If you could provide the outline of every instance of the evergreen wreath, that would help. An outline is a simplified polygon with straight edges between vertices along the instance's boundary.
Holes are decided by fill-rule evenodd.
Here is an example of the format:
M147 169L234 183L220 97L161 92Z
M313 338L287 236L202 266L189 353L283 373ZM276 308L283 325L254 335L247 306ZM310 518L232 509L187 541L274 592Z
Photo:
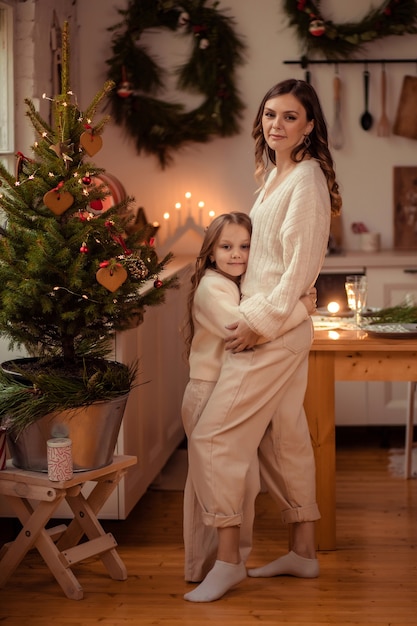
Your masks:
M108 29L114 32L112 43L113 57L107 61L109 66L108 77L117 84L110 96L112 114L116 123L122 126L135 141L138 154L142 151L156 155L162 168L172 162L172 152L188 142L207 142L213 135L228 136L236 134L239 130L238 120L244 107L235 85L235 67L242 62L245 46L233 30L233 20L217 10L218 1L208 7L205 0L130 0L128 9L119 11L124 21ZM204 102L194 110L187 112L182 104L167 102L156 97L158 93L162 93L164 84L164 71L140 43L141 33L151 28L168 29L182 35L192 35L192 49L189 61L177 69L177 88L204 95Z
M391 35L403 35L407 33L417 33L417 0L385 0L380 8L371 8L361 22L336 24L329 20L325 20L320 9L320 0L284 0L284 9L289 18L289 24L296 27L297 35L303 46L303 54L307 57L308 55L321 54L328 58L348 58L359 52L364 45L375 40Z

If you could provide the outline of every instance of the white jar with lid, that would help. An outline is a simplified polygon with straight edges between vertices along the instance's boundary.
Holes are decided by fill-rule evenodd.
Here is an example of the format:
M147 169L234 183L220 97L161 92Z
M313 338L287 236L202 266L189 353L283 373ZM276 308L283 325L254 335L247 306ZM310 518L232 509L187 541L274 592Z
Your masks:
M73 475L72 446L72 441L68 438L52 438L47 441L47 453L48 475L49 480L54 481L65 481L71 479Z

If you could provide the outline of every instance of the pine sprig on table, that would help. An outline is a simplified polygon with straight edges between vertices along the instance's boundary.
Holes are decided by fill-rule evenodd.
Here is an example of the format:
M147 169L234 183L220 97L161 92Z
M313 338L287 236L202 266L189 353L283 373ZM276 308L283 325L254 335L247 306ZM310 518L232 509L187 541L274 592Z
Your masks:
M381 309L373 313L369 320L369 324L394 323L417 323L417 306L412 306L404 304L394 306Z

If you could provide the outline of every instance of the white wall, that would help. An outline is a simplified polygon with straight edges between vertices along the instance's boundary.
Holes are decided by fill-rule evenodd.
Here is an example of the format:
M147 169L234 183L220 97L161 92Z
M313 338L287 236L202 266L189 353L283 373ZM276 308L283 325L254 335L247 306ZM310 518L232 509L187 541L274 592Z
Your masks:
M247 63L239 69L238 84L247 108L242 118L242 133L230 139L216 139L205 145L193 144L177 154L174 165L162 171L153 156L138 155L122 129L116 126L108 128L104 136L104 148L96 157L96 162L118 177L140 205L144 206L149 219L160 221L164 211L171 210L187 190L200 197L217 213L233 210L249 210L252 204L255 187L253 180L253 148L250 136L252 122L261 97L272 84L288 77L304 78L304 72L299 66L283 65L282 60L300 58L300 48L293 29L287 27L280 0L223 0L219 7L235 18L237 31L247 42ZM370 109L376 120L372 129L366 133L360 128L359 119L364 109L362 65L339 65L339 73L343 83L342 118L345 136L345 148L333 152L344 201L343 217L346 248L358 248L357 238L349 230L353 221L364 221L370 229L382 232L382 247L389 248L393 245L393 165L417 165L417 146L416 141L395 136L380 139L376 132L376 122L380 115L380 80L381 66L371 65ZM123 7L127 4L121 0L91 0L78 7L81 79L80 96L83 103L88 103L105 79L106 61L109 57L111 36L106 29L119 21L115 6ZM366 54L369 58L415 58L417 35L387 38L369 45ZM328 123L333 121L332 85L334 74L334 66L310 66L312 83L318 91ZM360 21L371 3L367 0L352 0L348 3L328 0L322 3L323 13L337 23L345 20ZM403 76L416 73L414 64L390 64L386 66L388 82L387 112L392 122L395 118ZM161 38L155 34L153 40L155 55L160 54ZM185 94L178 94L178 100L186 102Z

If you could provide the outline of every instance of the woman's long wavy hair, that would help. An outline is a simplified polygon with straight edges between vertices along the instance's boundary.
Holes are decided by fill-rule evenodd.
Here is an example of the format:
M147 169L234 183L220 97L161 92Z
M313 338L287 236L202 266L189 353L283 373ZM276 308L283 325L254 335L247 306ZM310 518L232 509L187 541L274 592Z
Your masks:
M252 226L250 218L247 214L239 212L232 212L217 216L210 224L206 230L204 240L195 264L195 270L191 278L191 288L188 296L187 305L187 317L184 329L186 348L186 355L189 356L192 341L194 334L194 324L192 315L194 296L200 282L207 269L215 269L215 264L210 258L213 254L216 245L222 234L224 227L229 224L233 224L240 225L246 228L250 237L252 232ZM213 308L217 304L213 302Z
M300 162L308 155L317 160L326 178L331 201L331 209L333 214L339 214L342 205L342 201L333 165L333 160L328 147L328 135L326 123L318 97L313 87L305 81L293 79L289 79L281 82L272 87L266 94L261 103L253 125L252 137L255 141L255 177L258 182L264 184L269 161L276 166L275 151L268 146L263 133L262 120L266 103L270 99L286 94L293 94L305 109L308 121L314 121L314 126L309 136L310 144L301 143L294 148L291 156L294 162Z

